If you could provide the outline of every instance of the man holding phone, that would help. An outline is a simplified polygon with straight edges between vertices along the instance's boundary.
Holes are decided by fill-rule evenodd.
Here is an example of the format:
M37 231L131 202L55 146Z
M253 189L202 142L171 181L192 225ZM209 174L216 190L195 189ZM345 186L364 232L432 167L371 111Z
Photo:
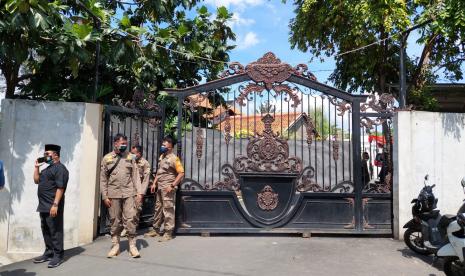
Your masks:
M63 237L63 222L65 193L69 177L69 173L66 167L60 161L60 155L61 147L57 145L47 144L45 147L44 157L38 158L35 163L34 173L33 177L35 184L38 184L38 194L39 204L37 210L40 214L41 223L41 227L45 245L45 251L43 255L34 259L34 263L41 263L49 261L48 267L53 268L58 266L62 263L64 258ZM40 166L44 165L46 162L49 166L41 171L39 171Z

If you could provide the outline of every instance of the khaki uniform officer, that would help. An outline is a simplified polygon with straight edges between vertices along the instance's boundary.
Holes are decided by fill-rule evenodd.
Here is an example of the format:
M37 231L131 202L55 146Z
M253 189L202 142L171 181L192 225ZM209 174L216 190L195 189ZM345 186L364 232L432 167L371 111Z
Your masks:
M120 252L119 248L120 234L123 229L123 224L127 227L130 255L135 258L140 256L136 246L135 238L136 234L136 227L135 218L137 213L136 202L141 203L144 192L141 186L139 171L135 161L127 151L127 137L121 134L117 134L114 139L114 151L105 155L101 163L100 187L104 203L109 209L111 227L110 231L112 240L112 247L108 255L109 258L117 256Z
M149 163L146 159L142 157L143 149L141 145L136 145L131 148L132 157L136 162L139 172L140 179L142 187L142 191L146 192L149 184L150 178L151 168ZM143 200L139 203L136 202L137 212L134 222L137 228L140 220L140 215L142 210L143 204ZM127 227L124 225L124 229L121 234L121 237L125 237L127 234Z
M155 192L155 188L158 186L156 197L155 212L154 216L153 229L145 235L152 237L160 236L160 228L163 223L165 232L161 241L167 241L172 239L173 232L175 224L175 196L177 187L183 178L184 176L184 169L178 157L173 153L174 139L170 137L165 137L160 152L162 153L159 159L157 174L151 188L151 193Z

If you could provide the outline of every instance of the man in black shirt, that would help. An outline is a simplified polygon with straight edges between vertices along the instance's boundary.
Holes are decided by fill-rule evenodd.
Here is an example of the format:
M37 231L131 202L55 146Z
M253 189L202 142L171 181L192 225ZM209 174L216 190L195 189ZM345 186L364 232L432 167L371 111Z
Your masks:
M34 263L41 263L49 261L48 268L58 267L63 261L64 254L63 243L63 231L64 195L68 181L69 175L68 171L64 165L60 161L60 154L61 146L49 144L45 145L44 162L39 163L39 160L36 160L34 173L34 181L38 186L38 196L39 202L37 210L40 214L42 231L46 249L43 255L34 259ZM45 163L50 165L39 173L39 167Z

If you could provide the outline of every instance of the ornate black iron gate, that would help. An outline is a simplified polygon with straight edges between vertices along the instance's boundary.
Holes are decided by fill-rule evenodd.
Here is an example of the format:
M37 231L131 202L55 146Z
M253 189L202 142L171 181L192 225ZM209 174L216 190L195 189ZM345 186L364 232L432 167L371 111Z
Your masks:
M154 173L157 166L160 145L163 135L164 107L155 104L153 100L138 105L136 99L134 102L126 104L126 106L104 106L104 128L103 155L113 150L113 137L120 132L128 137L128 145L129 149L135 145L140 145L143 149L143 157L148 160ZM154 203L154 195L147 191L144 201L140 221L140 226L148 225L153 217ZM99 232L101 234L109 232L109 220L107 208L101 202ZM143 97L136 92L133 98L137 99Z
M178 98L178 153L185 165L186 177L182 184L177 203L177 233L227 232L275 232L298 233L318 232L331 233L391 233L392 201L391 121L393 98L387 95L364 95L350 94L318 82L306 65L291 66L282 62L270 52L245 67L238 63L232 63L219 80L184 89L172 89L167 92Z

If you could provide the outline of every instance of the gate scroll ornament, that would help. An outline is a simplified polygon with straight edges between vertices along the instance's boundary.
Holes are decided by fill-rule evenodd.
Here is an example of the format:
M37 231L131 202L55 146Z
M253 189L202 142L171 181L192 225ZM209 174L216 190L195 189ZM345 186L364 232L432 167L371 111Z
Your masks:
M302 192L321 192L344 193L353 193L355 188L353 182L349 181L344 181L340 182L333 187L325 186L323 187L314 180L315 173L315 169L310 166L306 166L297 178L297 191Z
M275 119L272 115L266 114L262 119L264 126L263 134L258 134L250 140L247 146L247 156L242 155L235 158L232 166L228 164L223 165L222 170L222 174L225 180L214 183L212 190L238 190L240 186L237 174L243 172L269 172L292 173L301 173L302 169L302 161L296 157L289 157L289 146L286 139L279 137L279 133L274 133L271 126Z
M302 102L298 94L298 89L295 87L291 87L286 83L284 83L292 74L310 79L316 82L316 78L314 74L308 71L308 67L304 64L300 64L294 67L286 63L281 62L273 53L269 52L256 61L251 63L245 67L239 63L235 62L230 64L229 69L224 72L220 77L225 78L241 74L246 74L251 78L253 82L249 83L244 87L241 87L240 95L236 100L240 105L244 106L249 94L253 93L260 94L265 90L269 91L273 90L276 96L283 94L287 94L292 102L293 102L292 107L296 107Z
M119 98L112 99L112 102L114 105L126 108L132 109L136 109L142 111L140 115L132 116L132 117L136 118L140 117L152 127L156 127L161 125L162 121L162 117L149 117L145 116L143 112L154 112L158 113L162 112L162 107L156 103L156 99L154 94L150 93L146 94L141 90L136 90L132 96L132 101L123 102L123 100ZM125 119L123 118L128 116L120 113L116 115L121 119Z
M275 119L270 114L266 114L262 119L265 127L263 134L259 134L250 140L247 146L247 156L238 156L234 161L233 167L238 172L275 172L298 173L302 170L302 163L300 159L296 157L289 157L289 147L287 141L284 139L279 137L279 135L274 133L271 126Z

